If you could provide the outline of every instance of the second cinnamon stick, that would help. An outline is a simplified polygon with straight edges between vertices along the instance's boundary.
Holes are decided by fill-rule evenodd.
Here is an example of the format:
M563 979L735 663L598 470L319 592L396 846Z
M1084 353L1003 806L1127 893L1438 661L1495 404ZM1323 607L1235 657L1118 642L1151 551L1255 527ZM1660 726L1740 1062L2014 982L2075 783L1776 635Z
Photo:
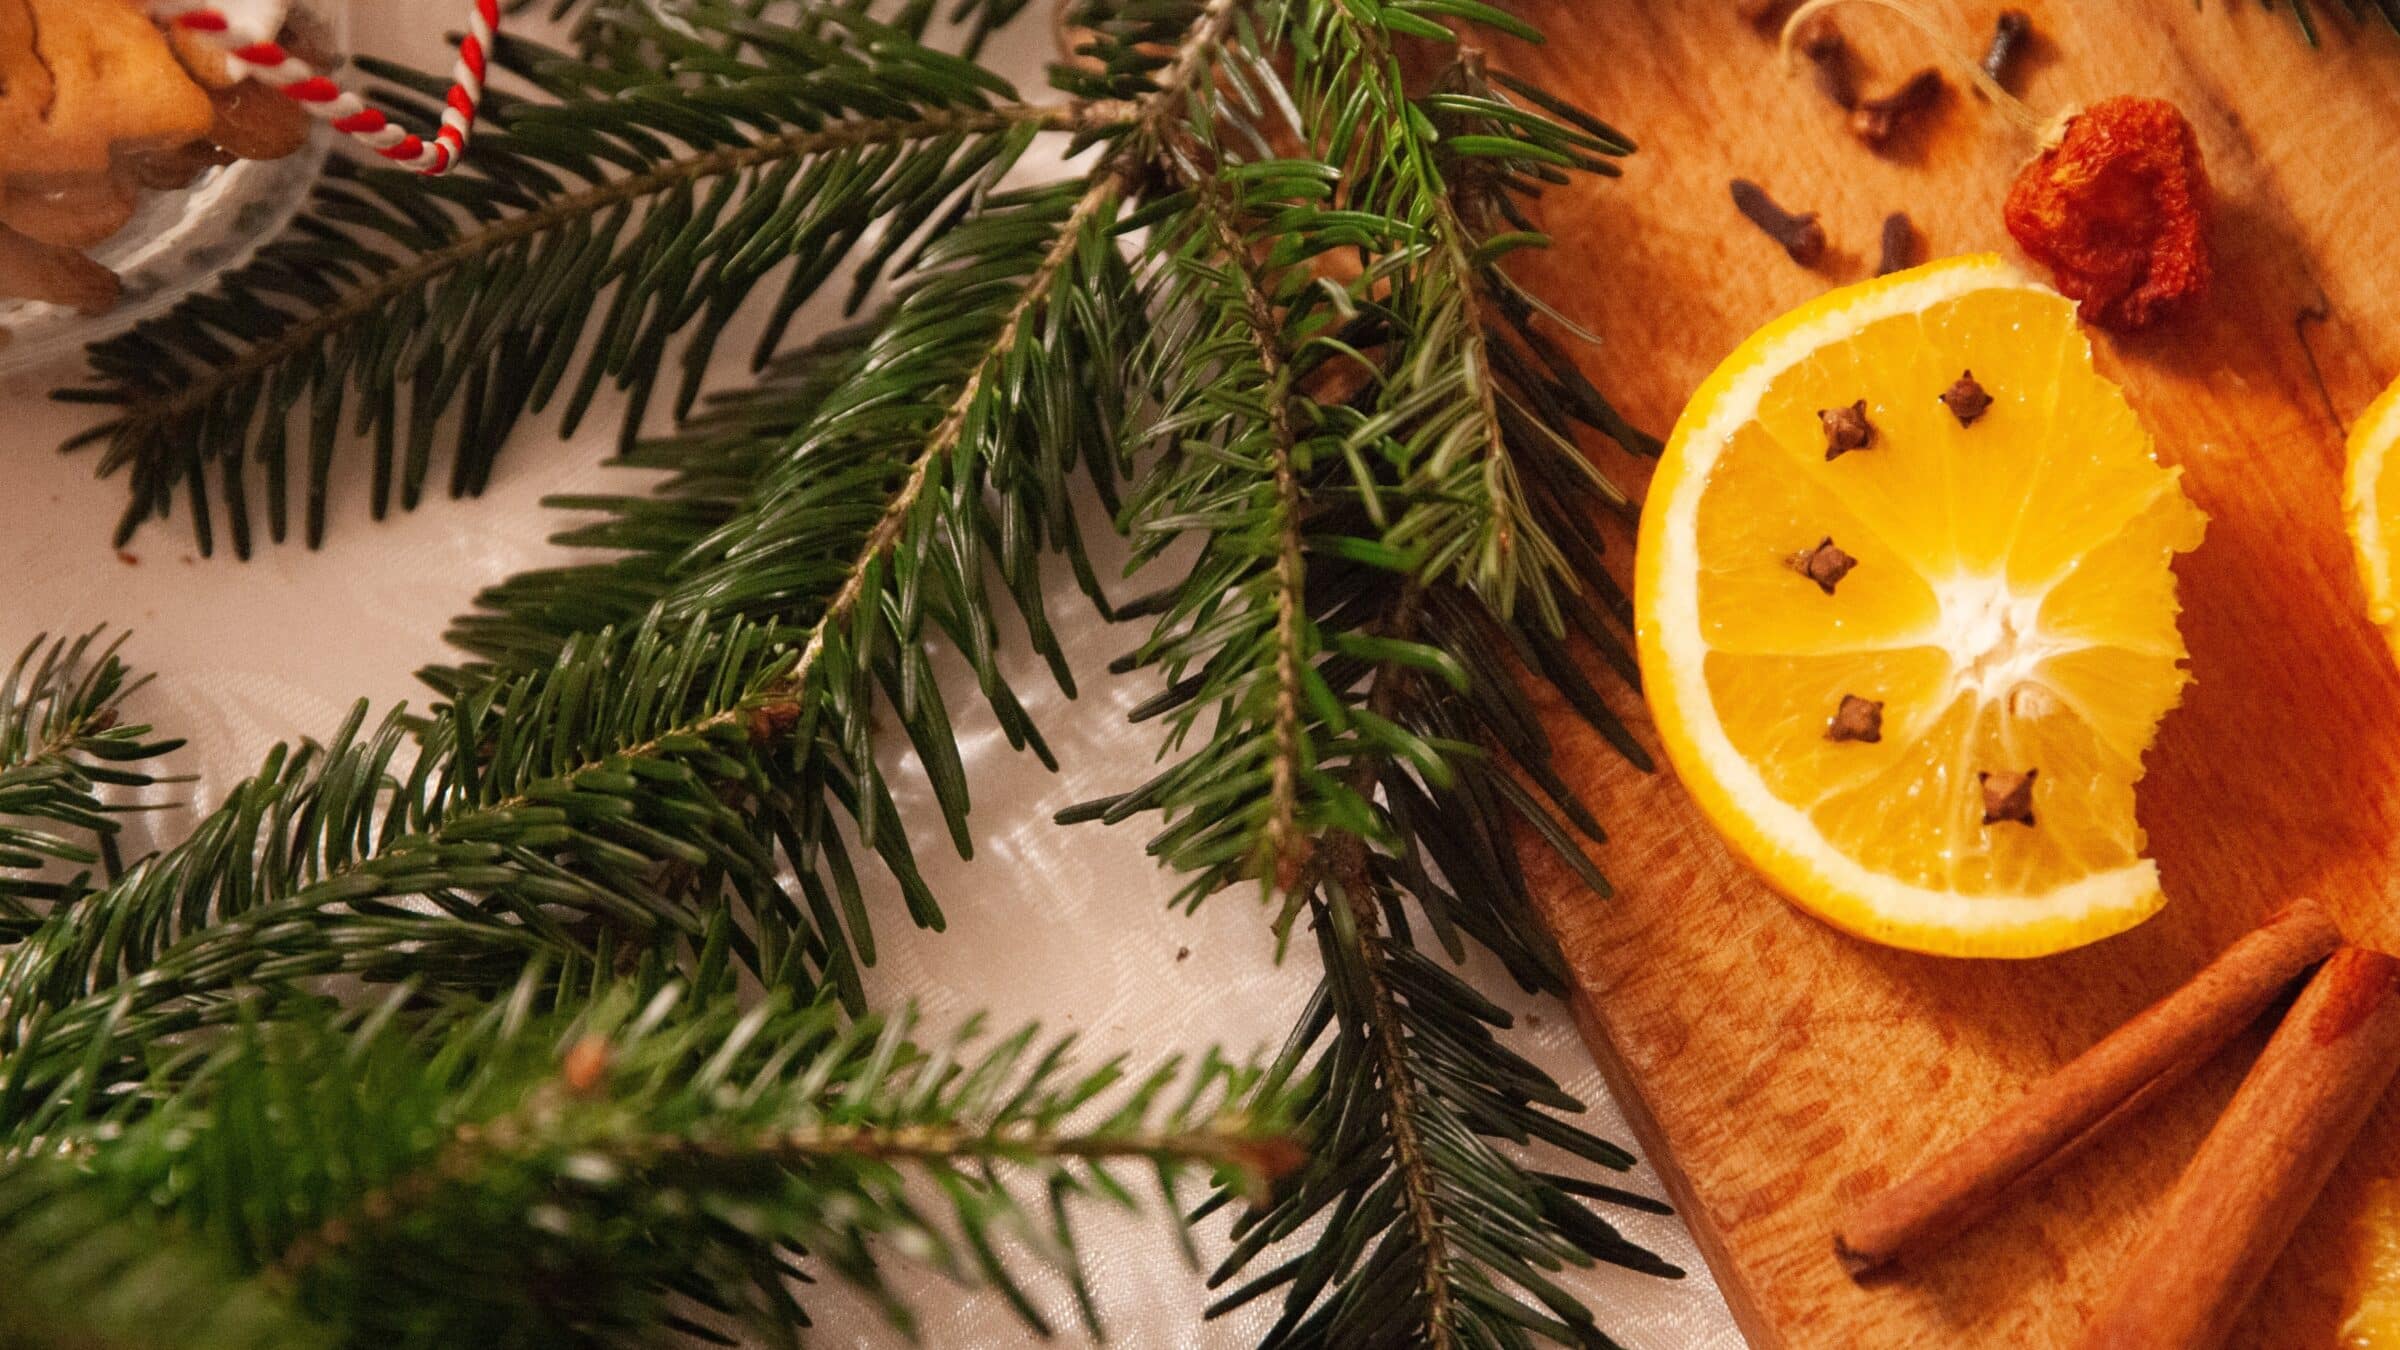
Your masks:
M2038 1168L2070 1152L2134 1102L2174 1081L2245 1028L2294 978L2339 946L2339 931L2323 907L2304 899L2288 906L2228 949L2184 986L2149 1008L2036 1086L2000 1115L1917 1173L1863 1204L1840 1224L1834 1238L1836 1253L1854 1276L1908 1254L1927 1252L1985 1217L2011 1187Z
M2400 958L2360 948L2343 948L2329 959L2296 1002L2118 1276L2080 1341L2081 1350L2211 1350L2228 1342L2237 1313L2258 1287L2400 1068Z

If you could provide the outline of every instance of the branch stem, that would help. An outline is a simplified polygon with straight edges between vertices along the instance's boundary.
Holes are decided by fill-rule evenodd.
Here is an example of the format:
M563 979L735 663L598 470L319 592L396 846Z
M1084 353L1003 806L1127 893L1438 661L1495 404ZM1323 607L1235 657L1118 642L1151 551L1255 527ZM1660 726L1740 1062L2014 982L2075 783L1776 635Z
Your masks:
M844 621L864 594L871 571L898 540L935 467L955 449L973 407L992 371L1012 352L1028 320L1048 294L1058 274L1080 246L1082 228L1126 191L1129 181L1166 122L1181 109L1184 96L1230 28L1239 0L1213 0L1192 25L1158 88L1135 103L1130 134L1119 140L1060 226L1056 240L1021 290L991 345L914 462L909 476L870 531L864 548L805 642L798 663L778 682L781 693L796 697L805 687L834 626Z
M1515 595L1509 563L1520 547L1521 493L1500 415L1498 382L1490 353L1483 282L1471 256L1474 234L1460 213L1450 185L1443 178L1423 122L1395 77L1390 93L1405 113L1396 119L1423 190L1434 263L1449 275L1459 309L1460 342L1475 400L1492 545L1501 565L1490 586L1477 586L1504 620L1513 614ZM1370 55L1370 69L1397 72L1398 59L1379 28L1350 16L1360 44ZM1460 55L1480 75L1482 53L1471 47ZM1575 577L1561 576L1569 586L1577 585Z
M1246 1116L1232 1112L1197 1129L1063 1135L1031 1122L982 1126L929 1124L889 1127L813 1124L743 1135L661 1133L577 1144L577 1153L604 1157L633 1169L679 1161L721 1165L760 1163L796 1171L827 1162L868 1161L923 1167L1014 1162L1100 1162L1131 1159L1236 1168L1269 1180L1297 1163L1297 1146L1281 1136L1260 1136ZM428 1162L366 1193L349 1212L329 1217L291 1243L268 1266L268 1279L286 1286L351 1246L365 1229L387 1225L428 1205L446 1185L466 1184L487 1164L532 1154L546 1142L542 1124L555 1119L559 1105L555 1084L509 1115L456 1127Z
M1392 1135L1394 1168L1400 1180L1408 1222L1422 1254L1420 1288L1426 1298L1425 1335L1430 1350L1455 1350L1459 1346L1457 1296L1450 1277L1450 1245L1439 1207L1433 1166L1427 1157L1417 1116L1417 1093L1399 998L1382 945L1376 886L1366 842L1346 833L1335 841L1330 877L1352 922L1334 930L1350 937L1350 953L1369 992L1367 1033L1384 1092L1386 1119ZM1388 662L1377 669L1368 700L1369 711L1389 720L1396 711L1411 673ZM1413 581L1405 587L1383 626L1386 637L1403 638L1415 629L1422 602L1422 587ZM1374 792L1381 760L1364 756L1351 769L1352 788L1363 797Z
M1209 175L1193 180L1242 303L1240 312L1263 376L1272 468L1276 554L1275 697L1269 815L1260 853L1260 880L1264 891L1296 895L1304 883L1307 847L1298 836L1298 763L1301 747L1304 692L1302 686L1305 567L1302 530L1303 500L1295 459L1298 438L1291 407L1291 377L1271 302L1253 269L1251 246L1233 226L1231 197L1221 178Z

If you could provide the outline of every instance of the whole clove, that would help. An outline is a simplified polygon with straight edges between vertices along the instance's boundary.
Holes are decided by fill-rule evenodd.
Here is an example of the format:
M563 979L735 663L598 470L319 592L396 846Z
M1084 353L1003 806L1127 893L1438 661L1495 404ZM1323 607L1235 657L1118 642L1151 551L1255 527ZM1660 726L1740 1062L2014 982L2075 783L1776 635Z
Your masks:
M1968 369L1938 398L1954 416L1962 427L1972 426L1992 405L1993 399Z
M1831 461L1846 453L1871 447L1875 440L1876 430L1866 416L1866 401L1862 398L1850 405L1818 410L1818 415L1826 437L1826 460Z
M1871 147L1882 147L1919 114L1931 108L1941 96L1946 84L1937 69L1929 67L1916 72L1890 94L1861 101L1852 111L1851 126L1854 134Z
M1840 31L1828 20L1820 18L1810 24L1800 40L1798 48L1810 63L1816 85L1829 101L1846 112L1856 105L1855 80L1848 46Z
M1793 261L1805 267L1814 265L1824 254L1826 237L1815 212L1794 214L1783 211L1759 185L1749 180L1736 178L1730 184L1733 201L1744 216L1783 247Z
M1895 212L1885 217L1881 227L1880 256L1875 275L1882 276L1913 266L1917 258L1917 238L1913 223L1907 213Z
M1837 546L1830 536L1826 536L1818 546L1791 558L1792 566L1817 585L1824 594L1833 596L1839 583L1857 564L1857 559Z
M1994 32L1982 64L1983 71L1992 81L2005 87L2007 74L2031 34L2031 19L2023 10L2004 10L1997 16Z
M1825 733L1825 739L1836 742L1879 743L1881 738L1883 702L1845 694Z
M2039 769L2028 769L2022 773L1986 772L1978 774L1984 805L1982 823L1987 826L1997 823L2010 822L2031 826L2035 824L2032 802L2033 787Z

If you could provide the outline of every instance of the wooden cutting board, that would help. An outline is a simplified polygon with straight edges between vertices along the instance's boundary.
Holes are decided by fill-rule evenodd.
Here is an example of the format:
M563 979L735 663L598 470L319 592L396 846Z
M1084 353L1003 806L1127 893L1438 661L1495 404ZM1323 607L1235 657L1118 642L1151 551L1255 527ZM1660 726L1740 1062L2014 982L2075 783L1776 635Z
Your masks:
M2050 1346L2069 1340L2198 1143L2264 1037L2256 1033L1963 1242L1870 1289L1838 1270L1827 1237L1839 1209L1885 1185L2186 977L2278 902L2307 893L2333 904L2355 940L2400 951L2392 856L2400 809L2400 677L2362 613L2339 511L2343 431L2400 363L2400 38L2337 28L2313 54L2286 17L2244 0L2051 0L2028 5L2043 40L2018 85L2043 110L2126 91L2171 97L2196 123L2218 193L2216 295L2204 311L2168 331L2099 348L2212 522L2204 545L2178 565L2195 684L2149 757L2140 810L2172 903L2143 928L2072 954L2025 963L1953 961L1873 948L1807 919L1768 892L1710 833L1668 772L1636 773L1561 708L1549 719L1563 757L1614 833L1600 856L1622 894L1604 903L1532 850L1545 908L1573 963L1581 1021L1753 1342L1761 1347ZM1975 96L1954 91L1924 131L1884 159L1865 152L1803 78L1780 74L1768 40L1722 1L1660 4L1527 0L1518 7L1553 36L1548 48L1495 53L1626 129L1642 146L1622 179L1554 194L1543 211L1560 247L1525 278L1604 339L1587 365L1636 423L1664 433L1690 390L1752 329L1813 294L1871 271L1882 215L1907 210L1934 255L2011 247L1999 222L2005 188L2030 146ZM2380 1109L2231 1341L2240 1347L2328 1346L2343 1309L2353 1220L2364 1182L2400 1170L2400 1092ZM1835 247L1818 271L1802 271L1733 213L1727 179L1757 178L1789 207L1821 211ZM1858 6L1842 16L1871 90L1888 88L1932 54L1888 16ZM1930 2L1963 46L1979 51L1997 5ZM1624 712L1653 748L1647 717L1628 695ZM1609 462L1636 483L1647 466Z

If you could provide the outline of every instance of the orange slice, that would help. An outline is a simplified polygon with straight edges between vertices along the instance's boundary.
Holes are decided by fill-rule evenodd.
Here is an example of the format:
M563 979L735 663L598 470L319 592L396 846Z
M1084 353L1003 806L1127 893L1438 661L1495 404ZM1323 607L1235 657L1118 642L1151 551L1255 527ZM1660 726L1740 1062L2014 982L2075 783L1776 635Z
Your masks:
M2358 1255L2357 1278L2358 1288L2337 1344L2344 1350L2400 1350L2400 1180L2385 1179L2372 1184L2361 1224L2362 1243Z
M2363 584L2367 593L2369 617L2382 628L2395 652L2400 652L2400 589L2396 589L2393 550L2400 542L2400 456L2393 453L2394 442L2400 441L2400 381L2394 381L2356 421L2349 436L2345 489L2345 514Z
M2096 372L2070 302L1992 255L1950 259L1826 294L1755 333L1704 382L1679 421L1645 502L1637 564L1638 639L1645 684L1670 762L1706 816L1786 897L1837 927L1892 946L1962 956L2036 956L2087 943L2137 924L2164 903L2134 812L2134 787L2157 725L2187 683L2171 558L2198 545L2204 522L2118 389ZM1870 443L1845 451L1844 423L1861 402Z

